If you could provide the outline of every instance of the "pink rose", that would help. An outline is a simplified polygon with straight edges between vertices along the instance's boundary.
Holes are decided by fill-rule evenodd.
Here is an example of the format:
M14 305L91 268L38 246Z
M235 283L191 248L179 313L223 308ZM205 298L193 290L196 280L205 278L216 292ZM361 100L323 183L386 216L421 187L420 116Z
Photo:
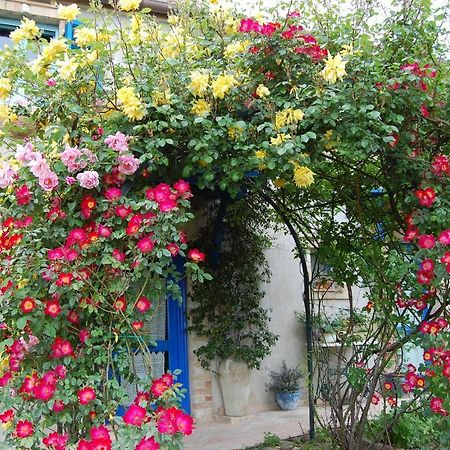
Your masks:
M76 178L82 187L87 189L91 189L97 187L99 184L99 174L95 171L84 171L86 172L79 173Z
M81 151L76 147L70 147L67 143L65 149L61 155L61 160L68 170L72 172L81 169L79 159L82 155Z
M98 159L96 155L88 149L85 148L81 150L81 153L87 158L90 163L95 163Z
M47 174L51 172L50 168L44 156L40 153L35 152L33 156L35 158L31 160L30 160L28 165L33 175L39 178L43 177Z
M108 147L113 149L121 153L124 152L128 151L128 137L119 131L114 135L110 135L104 140L105 144L109 146Z
M67 177L66 178L66 182L68 185L72 185L76 182L76 178L72 177L73 176L69 176Z
M3 165L0 169L0 188L5 188L9 186L13 183L15 178L17 174L11 166L7 163L3 163Z
M15 155L15 159L16 159L23 163L27 162L33 159L34 155L35 154L33 145L29 142L27 142L24 146L18 145L16 151Z
M125 154L127 155L123 155L119 156L118 160L119 164L118 168L119 172L125 175L130 175L134 174L139 167L140 164L139 159L135 158L133 155Z
M107 189L106 190L104 194L104 195L107 200L113 201L118 200L121 196L121 188L111 187Z
M39 184L44 191L52 191L58 184L59 183L57 175L53 172L49 170L49 171L44 173L40 176L39 177Z

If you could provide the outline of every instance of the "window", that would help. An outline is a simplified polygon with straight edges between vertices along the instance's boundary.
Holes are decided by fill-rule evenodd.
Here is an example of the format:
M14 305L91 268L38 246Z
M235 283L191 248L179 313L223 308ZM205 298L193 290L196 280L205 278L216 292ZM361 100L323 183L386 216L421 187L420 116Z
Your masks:
M20 26L20 21L18 20L3 18L0 17L0 48L3 48L5 45L10 46L12 42L8 35L15 29ZM42 37L48 41L52 38L57 37L58 33L58 27L55 25L37 23L37 25L42 31L43 29Z
M331 271L331 267L327 264L320 261L315 253L310 253L311 269L311 275L312 285L313 289L323 291L340 291L341 287L335 283L332 279L330 275Z

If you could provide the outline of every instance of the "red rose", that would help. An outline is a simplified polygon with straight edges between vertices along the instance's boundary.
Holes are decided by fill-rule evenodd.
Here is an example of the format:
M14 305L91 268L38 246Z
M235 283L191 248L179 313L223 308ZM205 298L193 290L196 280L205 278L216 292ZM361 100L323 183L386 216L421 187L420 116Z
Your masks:
M21 311L25 314L28 314L32 312L36 307L36 300L31 297L27 297L20 302L20 307Z
M136 445L135 450L159 450L160 448L160 444L155 441L154 437L146 438L145 437Z
M205 260L205 254L200 251L201 250L195 249L190 249L187 254L188 258L189 258L196 263L197 263L201 262Z
M127 306L127 302L126 301L125 296L121 296L117 298L113 304L113 308L117 311L120 311L125 312Z
M31 200L31 193L29 190L28 186L25 184L17 188L15 192L17 204L21 206L28 204Z
M150 301L147 297L143 296L141 296L136 303L136 305L135 306L138 311L144 314L145 313L150 309L152 305Z
M45 302L45 306L44 313L49 316L53 318L56 318L61 312L61 307L59 301L56 299L52 300L49 300Z
M142 253L148 253L152 251L154 249L155 243L149 236L147 236L142 238L138 241L137 246Z
M90 403L96 399L96 394L94 389L90 387L86 387L79 390L77 395L78 397L79 403L82 405L86 405Z
M123 417L123 421L128 425L139 426L141 426L143 422L146 415L146 409L140 406L133 404L132 404L126 412Z
M430 249L434 247L436 242L434 236L430 234L426 235L420 235L418 238L418 243L419 247L426 249Z
M33 435L33 423L27 420L22 420L24 421L19 421L16 426L16 431L15 433L18 438L25 438Z

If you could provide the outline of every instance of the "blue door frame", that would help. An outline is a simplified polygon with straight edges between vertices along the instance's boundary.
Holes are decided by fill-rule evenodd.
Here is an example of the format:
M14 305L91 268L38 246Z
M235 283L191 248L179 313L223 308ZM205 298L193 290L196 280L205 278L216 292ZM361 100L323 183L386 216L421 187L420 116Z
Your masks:
M177 381L182 383L183 387L187 392L182 402L182 407L185 412L190 413L189 379L188 360L188 348L187 331L186 308L187 290L185 276L184 258L178 256L173 260L176 266L177 272L181 274L182 278L178 283L180 290L182 300L181 304L170 296L167 299L167 332L165 340L158 340L156 347L152 347L151 351L156 353L161 352L167 352L168 358L168 369L172 372L177 369L181 369L181 374L177 376Z

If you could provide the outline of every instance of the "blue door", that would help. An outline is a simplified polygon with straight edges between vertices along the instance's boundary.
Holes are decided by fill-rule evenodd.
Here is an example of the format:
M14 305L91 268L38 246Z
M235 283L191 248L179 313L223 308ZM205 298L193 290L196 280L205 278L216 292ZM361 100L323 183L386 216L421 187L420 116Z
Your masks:
M186 310L186 281L183 277L179 282L182 299L182 303L170 297L155 306L154 314L144 329L148 330L147 346L151 353L152 378L157 378L169 371L180 369L181 373L177 378L177 382L182 383L187 392L182 402L182 407L185 412L190 413L188 357ZM149 378L148 366L141 352L136 348L132 363L136 376L142 379ZM123 383L123 386L129 394L129 404L133 401L137 391L136 386L128 383ZM184 275L184 259L178 256L174 262L179 273ZM118 410L118 414L122 416L128 404ZM152 345L156 342L156 346Z

